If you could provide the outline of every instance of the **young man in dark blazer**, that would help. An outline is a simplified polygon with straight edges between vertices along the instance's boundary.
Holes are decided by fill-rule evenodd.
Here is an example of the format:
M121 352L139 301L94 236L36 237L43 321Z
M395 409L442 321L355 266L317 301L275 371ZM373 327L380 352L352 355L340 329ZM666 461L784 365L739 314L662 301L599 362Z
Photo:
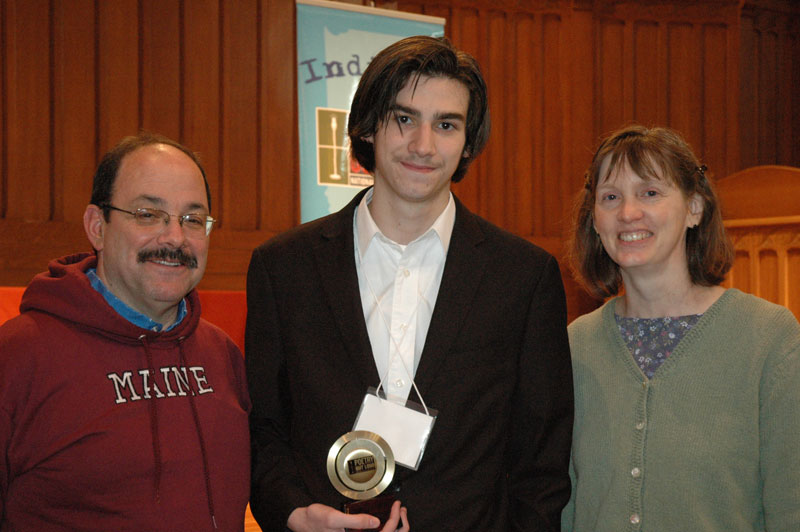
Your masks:
M355 158L374 175L374 187L359 193L345 209L277 236L254 250L248 273L246 360L252 402L251 431L253 461L251 508L264 530L324 531L376 527L377 519L368 515L346 515L338 510L346 499L331 486L325 464L330 446L353 427L367 389L379 384L393 402L421 401L439 412L417 471L399 466L391 485L398 500L383 530L451 531L467 532L557 530L561 509L570 496L568 469L573 413L572 382L563 287L556 261L548 253L472 214L451 194L450 183L460 180L487 141L490 127L485 83L475 59L441 39L414 36L389 46L373 59L363 75L353 101L348 129Z

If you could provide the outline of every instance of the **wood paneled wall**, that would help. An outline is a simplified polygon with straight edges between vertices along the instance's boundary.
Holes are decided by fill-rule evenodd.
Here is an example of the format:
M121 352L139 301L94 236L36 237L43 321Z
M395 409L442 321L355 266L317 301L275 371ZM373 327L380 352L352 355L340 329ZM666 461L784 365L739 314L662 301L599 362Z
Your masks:
M0 4L0 284L24 285L52 256L89 247L79 222L89 196L93 171L99 157L123 136L144 128L174 137L200 153L212 187L213 211L221 226L214 232L204 288L242 289L250 250L265 239L296 224L299 216L296 110L295 8L293 0L3 0ZM684 133L716 176L722 176L754 164L800 165L800 7L791 0L713 0L701 3L685 0L423 0L376 1L376 5L446 17L446 35L480 60L489 84L493 131L489 146L455 190L479 214L559 255L575 192L600 136L632 121L673 126ZM570 314L575 315L590 304L570 285Z
M296 90L294 60L294 2L264 0L3 0L0 4L0 78L2 82L0 152L0 284L26 284L34 273L44 270L49 257L90 247L79 223L91 193L91 179L99 157L124 136L145 129L176 138L200 154L212 190L212 212L221 221L213 234L212 253L203 287L242 289L249 253L259 242L295 224L298 217L297 180Z
M734 287L787 307L800 319L800 253L800 168L770 165L752 167L726 177L718 182L717 188L722 204L726 228L735 249L735 259L733 267L726 280L725 285ZM753 193L752 182L758 182L758 193Z
M728 227L728 232L735 248L735 259L733 267L725 283L725 287L735 287L786 307L800 320L800 285L797 281L800 277L800 221L800 217L794 216L795 222L773 223L765 220L760 224Z

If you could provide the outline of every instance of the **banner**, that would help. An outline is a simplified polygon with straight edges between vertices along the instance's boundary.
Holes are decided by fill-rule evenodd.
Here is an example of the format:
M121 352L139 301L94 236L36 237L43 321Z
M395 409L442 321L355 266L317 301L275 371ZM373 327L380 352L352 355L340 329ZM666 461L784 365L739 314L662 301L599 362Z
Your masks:
M305 222L339 210L362 188L372 184L372 177L349 154L349 140L347 134L347 121L351 102L362 73L372 58L385 47L407 36L420 35L443 36L446 19L321 0L297 0L298 116L299 128L301 222Z

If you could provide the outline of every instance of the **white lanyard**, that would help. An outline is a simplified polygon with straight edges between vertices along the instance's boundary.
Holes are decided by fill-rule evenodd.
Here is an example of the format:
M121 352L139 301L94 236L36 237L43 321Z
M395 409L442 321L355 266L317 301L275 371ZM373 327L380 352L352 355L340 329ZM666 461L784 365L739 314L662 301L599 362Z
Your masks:
M395 337L382 310L380 302L375 293L370 282L368 274L364 266L360 251L357 247L356 252L361 270L370 293L374 301L382 322L386 328L390 339L395 349L393 354L389 348L390 353L386 371L381 377L376 393L380 397L380 391L383 387L385 392L384 383L387 378L393 362L400 352L399 342ZM429 415L429 411L415 382L413 374L409 370L402 356L400 356L400 361L406 373L411 380L411 384L416 392L425 411L426 415ZM417 301L411 315L411 319L416 319L417 312L420 304L423 298L418 288L417 291ZM404 329L399 341L404 339L407 329ZM431 279L432 284L435 279Z

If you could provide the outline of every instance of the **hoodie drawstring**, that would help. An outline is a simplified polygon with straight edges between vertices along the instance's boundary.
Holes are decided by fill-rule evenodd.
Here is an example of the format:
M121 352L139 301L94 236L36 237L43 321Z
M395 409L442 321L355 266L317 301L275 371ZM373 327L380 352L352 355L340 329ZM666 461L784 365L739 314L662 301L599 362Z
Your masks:
M189 382L190 393L189 398L190 403L200 447L203 465L209 511L214 529L218 528L216 523L212 492L211 487L210 473L204 437L203 435L198 412L194 397L196 393L191 379L187 379ZM183 348L183 341L185 337L179 337L179 350L181 363L186 369L188 366Z
M150 420L153 450L155 466L155 476L154 480L155 496L156 503L160 503L160 483L162 471L162 461L161 457L158 418L157 400L154 398L149 401ZM144 348L147 360L149 374L152 382L155 380L155 371L151 351L150 353L146 335L140 335L139 339L142 343Z
M209 512L213 529L218 529L215 516L209 468L205 442L200 423L198 411L194 399L196 392L191 379L186 378L191 392L188 395L200 447L202 459ZM155 468L155 501L160 504L160 484L162 472L162 461L160 449L160 439L159 435L157 401L155 397L149 401L150 420ZM142 343L146 356L151 383L155 381L155 370L146 335L142 335L138 337ZM188 365L183 348L183 341L185 337L178 338L178 343L181 365L188 370Z

